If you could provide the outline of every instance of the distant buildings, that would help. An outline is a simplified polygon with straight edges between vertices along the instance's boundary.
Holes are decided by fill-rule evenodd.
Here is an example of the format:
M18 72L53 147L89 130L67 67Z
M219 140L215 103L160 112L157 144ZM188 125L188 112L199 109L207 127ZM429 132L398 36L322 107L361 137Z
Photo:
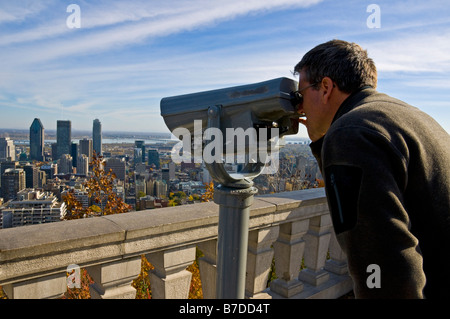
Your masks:
M36 224L46 223L59 221L66 214L66 207L64 202L60 203L52 193L46 192L36 191L33 189L25 189L17 193L17 198L7 203L0 211L0 228L8 228Z
M39 118L35 118L30 127L30 160L43 161L44 159L44 127L41 122Z
M93 131L92 135L93 139L93 152L94 150L97 156L98 156L103 154L102 147L102 129L101 122L97 119L96 118L93 122Z
M80 201L85 208L94 204L89 196L89 189L85 186L90 177L89 165L92 160L94 149L96 154L104 156L103 168L106 174L111 170L118 178L114 181L112 191L135 209L150 209L167 206L169 201L167 198L171 192L184 191L187 195L201 193L205 186L201 182L189 183L194 180L201 181L202 174L201 169L194 164L181 163L181 167L170 160L171 143L156 143L146 147L144 137L132 136L133 140L114 145L108 144L102 147L102 128L99 119L93 120L92 139L84 132L72 143L71 120L57 120L56 143L45 143L44 128L40 119L35 117L29 128L29 149L22 139L23 134L0 138L0 227L14 227L38 223L57 221L67 212L63 200L63 195L70 191ZM45 132L50 140L54 138L53 132ZM102 208L106 205L107 199L96 205ZM17 139L16 146L11 138ZM32 163L37 161L42 163Z

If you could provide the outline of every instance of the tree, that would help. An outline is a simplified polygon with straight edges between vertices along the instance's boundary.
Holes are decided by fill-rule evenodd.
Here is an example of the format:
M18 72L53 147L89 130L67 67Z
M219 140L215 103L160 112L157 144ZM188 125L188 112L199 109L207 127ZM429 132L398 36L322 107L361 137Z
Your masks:
M116 177L111 169L107 172L102 168L104 161L102 156L97 156L94 151L93 159L90 165L92 166L92 175L84 185L87 190L88 196L93 204L88 207L83 207L75 195L72 189L63 196L63 200L66 205L66 214L64 220L84 218L86 217L124 213L130 211L131 207L123 201L123 199L114 192L114 181Z
M87 213L87 209L83 207L81 203L76 197L73 189L72 189L62 196L63 200L66 205L66 214L63 218L63 219L68 220L73 219L77 219L86 217L85 214Z
M127 212L131 209L114 191L114 182L115 176L111 169L106 173L102 167L103 159L100 155L98 158L94 151L93 159L91 164L93 173L91 177L84 185L87 190L89 199L92 199L93 204L88 207L84 207L76 197L72 189L63 196L63 200L66 205L66 214L63 219L67 220L84 218L89 217L114 214ZM68 288L64 298L73 299L85 299L90 297L89 285L94 282L84 268L82 270L82 288ZM102 209L103 204L104 208Z
M104 162L102 155L97 157L94 151L92 163L91 163L93 176L86 182L85 186L88 190L89 197L93 200L94 203L101 206L105 205L100 214L105 215L124 213L130 211L131 207L122 200L114 191L114 180L117 178L110 168L106 173L102 167ZM91 209L91 214L99 214Z
M205 192L202 196L202 201L204 202L208 202L214 198L214 182L211 181L210 183L204 183L206 191Z

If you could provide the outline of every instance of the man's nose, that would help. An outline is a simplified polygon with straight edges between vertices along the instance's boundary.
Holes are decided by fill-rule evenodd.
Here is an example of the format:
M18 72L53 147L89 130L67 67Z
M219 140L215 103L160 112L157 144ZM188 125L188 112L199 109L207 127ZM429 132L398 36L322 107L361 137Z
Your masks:
M303 103L299 103L301 104L298 104L297 108L297 112L299 115L299 117L303 117L306 116L306 115L303 108Z

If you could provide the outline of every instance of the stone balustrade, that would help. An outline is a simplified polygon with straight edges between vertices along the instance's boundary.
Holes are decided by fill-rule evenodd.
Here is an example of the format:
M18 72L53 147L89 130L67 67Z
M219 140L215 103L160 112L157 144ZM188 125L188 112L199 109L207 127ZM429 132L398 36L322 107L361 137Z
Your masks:
M35 298L59 298L65 293L69 282L66 271L74 265L85 268L95 282L90 288L91 298L135 298L135 290L130 284L139 275L141 267L141 255L145 255L155 268L149 274L153 298L175 299L188 297L191 273L185 269L195 261L197 247L205 255L199 259L200 273L204 298L215 299L218 218L218 205L211 202L77 220L67 221L0 230L0 284L10 299ZM325 298L330 299L337 298L352 290L352 282L347 273L346 258L336 241L323 188L268 195L256 196L250 212L246 285L246 298ZM277 279L267 287L268 276L274 259Z

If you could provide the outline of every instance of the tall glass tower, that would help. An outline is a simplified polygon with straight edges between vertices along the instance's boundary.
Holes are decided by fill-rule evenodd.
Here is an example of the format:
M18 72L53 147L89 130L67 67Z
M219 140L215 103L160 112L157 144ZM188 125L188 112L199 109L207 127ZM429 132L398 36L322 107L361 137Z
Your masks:
M57 123L57 155L56 159L54 156L53 160L60 159L63 154L71 154L71 143L72 145L71 136L71 121L67 120L68 121L62 120L58 120Z
M44 161L44 128L39 118L35 118L30 127L30 159L33 160L40 161Z
M102 131L101 122L97 119L96 118L93 122L93 135L92 133L93 139L93 149L95 152L97 156L102 155Z

